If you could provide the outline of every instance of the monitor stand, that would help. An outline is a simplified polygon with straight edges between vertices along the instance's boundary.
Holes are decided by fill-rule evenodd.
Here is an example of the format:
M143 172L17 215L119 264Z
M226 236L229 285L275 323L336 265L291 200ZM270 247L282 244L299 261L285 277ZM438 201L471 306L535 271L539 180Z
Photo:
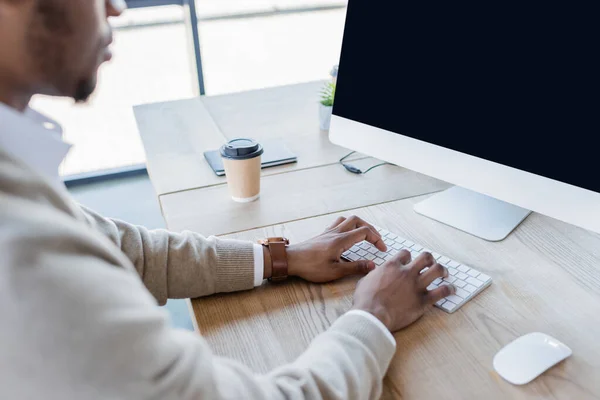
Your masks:
M434 195L414 206L414 210L418 213L473 235L489 241L500 241L504 239L532 212L520 207L456 186Z

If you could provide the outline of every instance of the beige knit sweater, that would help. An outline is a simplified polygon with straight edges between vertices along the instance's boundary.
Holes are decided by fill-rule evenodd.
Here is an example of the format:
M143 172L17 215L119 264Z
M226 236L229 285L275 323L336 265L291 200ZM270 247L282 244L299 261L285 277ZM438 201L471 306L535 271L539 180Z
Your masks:
M104 218L75 204L64 187L45 179L0 151L0 399L11 399L364 399L380 397L383 376L395 350L381 330L365 317L344 315L326 332L317 337L297 361L260 376L236 362L213 355L205 340L197 334L170 328L167 315L157 304L164 304L167 298L199 297L215 293L249 289L253 288L253 249L251 243L202 237L192 232L175 234L162 230L151 231L119 221Z

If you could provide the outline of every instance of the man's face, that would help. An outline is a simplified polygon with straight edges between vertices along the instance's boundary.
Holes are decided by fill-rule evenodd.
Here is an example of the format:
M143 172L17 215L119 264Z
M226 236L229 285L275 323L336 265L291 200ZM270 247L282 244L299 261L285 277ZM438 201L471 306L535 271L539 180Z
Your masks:
M107 17L119 15L121 10L109 0L0 0L0 22L0 26L6 22L4 30L0 27L0 39L4 42L1 46L8 45L16 47L1 55L6 60L0 60L1 66L9 72L0 70L3 75L12 73L14 81L22 86L29 86L28 90L37 93L71 97L78 101L85 101L94 90L97 82L98 67L112 56L108 47L112 41L112 34Z

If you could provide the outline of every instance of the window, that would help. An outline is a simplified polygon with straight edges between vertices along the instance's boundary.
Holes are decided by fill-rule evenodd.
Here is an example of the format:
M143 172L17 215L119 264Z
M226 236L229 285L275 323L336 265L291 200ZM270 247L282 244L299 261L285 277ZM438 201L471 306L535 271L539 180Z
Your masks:
M198 91L188 31L184 22L184 9L177 5L128 9L123 16L113 21L115 39L113 60L101 68L97 91L87 104L73 106L70 100L37 96L32 103L33 107L58 121L64 128L66 140L75 145L60 168L63 176L110 169L145 163L145 157L132 109L133 105L194 97ZM202 55L202 67L207 96L328 78L332 66L336 64L340 53L345 15L345 2L321 0L272 1L214 0L197 1L198 26Z

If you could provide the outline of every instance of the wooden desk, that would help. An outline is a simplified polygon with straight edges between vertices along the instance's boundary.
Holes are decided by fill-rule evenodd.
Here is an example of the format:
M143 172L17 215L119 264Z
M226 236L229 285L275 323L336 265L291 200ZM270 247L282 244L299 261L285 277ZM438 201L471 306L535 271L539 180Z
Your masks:
M359 209L352 212L365 219L457 260L476 267L493 278L493 285L451 316L433 307L419 322L394 335L399 346L385 381L384 398L423 399L531 399L535 398L578 399L600 399L600 267L600 236L534 213L503 242L489 243L416 214L411 207L424 196ZM266 284L256 290L228 295L219 295L193 300L193 309L200 330L217 354L242 361L256 371L263 372L292 361L300 355L314 337L328 328L334 320L350 308L356 277L322 286L296 280L282 285ZM530 384L519 387L507 383L494 372L492 358L503 346L519 336L534 331L548 333L572 347L573 356ZM269 235L284 235L297 242L318 234L338 213L236 234L229 237L252 240Z
M448 184L396 167L383 167L362 177L346 174L334 161L346 151L328 143L318 130L315 114L306 112L314 87L310 84L226 96L148 106L135 110L147 152L151 177L159 195L165 218L170 230L193 229L207 234L237 232L227 237L252 240L266 236L284 235L296 242L314 236L339 215L356 214L374 223L483 271L494 278L492 286L451 316L433 308L417 323L396 334L398 350L385 381L384 398L431 399L529 399L533 398L584 399L600 398L600 279L600 236L534 213L503 242L495 243L486 242L421 216L412 211L412 205L432 192L446 188ZM256 290L192 300L195 321L216 354L240 360L259 373L293 361L316 335L326 330L336 318L350 308L356 277L320 286L294 279L282 285L264 285ZM239 128L243 134L272 135L278 126L288 126L280 132L307 136L305 148L301 141L291 142L294 152L310 154L310 146L319 145L320 156L300 162L295 166L264 172L262 199L249 205L238 205L227 200L224 183L203 170L200 151L206 143L218 144L191 132L210 132L211 125L223 136L232 135ZM492 370L492 358L498 350L516 337L532 331L545 332L563 341L573 349L573 356L530 384L522 387L513 386L504 381ZM163 124L177 127L167 139L157 138L160 127L149 133L142 128L160 123L152 114L153 110L169 117ZM307 119L302 132L296 132L297 124L284 125L271 110L279 109L288 118L300 120L292 111L294 103ZM195 174L187 175L178 168L195 163ZM272 208L286 198L293 207ZM210 214L202 210L208 207L215 208ZM229 122L226 109L233 114ZM193 148L180 145L183 140ZM250 111L236 108L248 106Z

